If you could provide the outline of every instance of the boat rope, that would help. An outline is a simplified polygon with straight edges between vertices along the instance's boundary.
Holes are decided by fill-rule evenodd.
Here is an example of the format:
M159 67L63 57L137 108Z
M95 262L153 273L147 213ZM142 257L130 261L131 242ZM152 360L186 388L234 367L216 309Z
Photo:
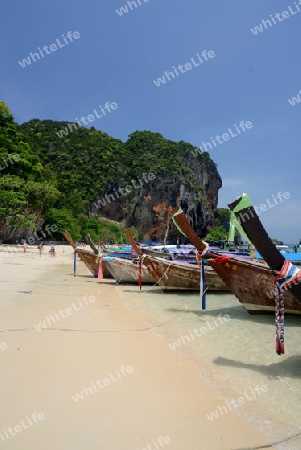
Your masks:
M284 354L284 290L296 282L301 282L301 270L292 264L289 260L285 260L283 265L279 273L275 278L274 282L275 290L275 315L276 337L276 353L280 355Z
M207 292L206 286L205 269L205 265L203 259L210 251L210 246L206 243L205 242L205 247L203 251L200 253L196 252L196 259L198 266L200 269L200 294L202 301L202 310L206 310L206 290Z
M160 284L159 283L162 279L166 277L167 280L168 278L168 276L166 275L170 268L172 264L172 263L171 261L168 265L167 269L165 271L161 277L161 278L158 279L156 283L156 284Z

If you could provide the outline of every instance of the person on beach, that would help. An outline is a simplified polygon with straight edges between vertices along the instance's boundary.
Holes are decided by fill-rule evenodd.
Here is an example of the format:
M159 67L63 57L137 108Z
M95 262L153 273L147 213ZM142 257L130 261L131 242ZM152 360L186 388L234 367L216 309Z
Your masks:
M55 257L55 247L53 242L51 242L50 255L50 257Z
M44 248L43 243L40 243L38 246L40 258L42 256L43 246Z
M26 251L28 246L26 240L23 241L23 247L25 255L26 253Z

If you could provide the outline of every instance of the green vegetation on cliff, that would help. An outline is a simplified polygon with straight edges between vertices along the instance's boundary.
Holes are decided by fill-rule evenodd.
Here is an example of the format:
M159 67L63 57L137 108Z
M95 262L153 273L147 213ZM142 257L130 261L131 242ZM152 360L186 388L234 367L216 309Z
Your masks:
M230 227L230 217L231 213L230 209L226 208L216 208L215 213L215 227L211 229L207 235L206 234L205 240L209 241L213 241L228 240L229 231ZM235 242L239 242L240 235L236 229L235 234Z
M0 101L0 227L3 235L9 234L9 230L20 229L35 229L38 222L43 222L47 209L53 205L59 199L59 193L56 187L56 183L55 179L48 169L44 169L39 159L28 144L25 136L18 131L18 127L14 122L12 117L6 104Z
M113 187L129 185L132 180L137 180L144 173L152 172L156 174L162 173L183 175L189 181L193 181L192 171L182 162L195 147L182 141L178 143L165 139L161 134L148 131L137 131L131 134L125 143L93 128L89 129L81 127L60 139L57 134L62 128L67 128L68 122L56 122L48 120L42 121L34 119L21 125L19 129L26 134L28 141L44 165L54 173L57 179L59 189L62 194L60 198L60 205L69 209L79 208L82 212L89 202L97 201L98 196ZM210 158L207 152L197 156L199 160L203 159L214 166L214 162Z
M91 127L91 130L80 126L74 131L70 123L34 119L21 125L16 124L5 103L0 103L0 163L13 155L19 155L19 160L7 165L4 170L0 170L0 198L1 202L0 215L1 237L9 235L1 231L14 228L35 229L43 224L57 224L59 229L57 236L67 227L76 241L82 238L88 232L94 239L113 240L122 240L122 228L115 224L93 217L88 217L89 206L101 196L108 192L136 181L145 173L153 172L157 176L163 174L179 176L188 187L200 191L204 190L204 186L197 186L194 173L187 161L195 149L190 143L176 142L165 139L161 134L148 131L137 131L131 134L125 143ZM207 152L197 153L197 160L206 163L206 167L216 167ZM64 136L59 138L61 130L65 130Z

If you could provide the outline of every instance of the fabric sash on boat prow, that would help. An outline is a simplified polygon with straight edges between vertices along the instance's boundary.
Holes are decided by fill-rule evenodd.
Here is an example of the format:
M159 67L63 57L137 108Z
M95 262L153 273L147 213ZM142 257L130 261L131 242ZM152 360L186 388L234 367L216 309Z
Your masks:
M274 282L275 286L275 314L276 336L276 353L279 355L284 354L284 291L286 287L292 286L295 282L300 283L301 281L301 270L292 264L289 260L285 260L285 261L279 273L275 278Z
M248 237L247 241L252 243L273 271L279 272L274 280L275 288L275 313L276 335L276 351L278 355L284 354L284 289L290 287L293 295L301 302L301 271L283 257L269 237L252 205L250 198L247 194L243 194L241 197L237 197L234 202L228 205L231 211L231 225L229 239L234 239L234 228L236 227L240 233L243 229L243 235Z
M103 255L99 249L98 254L96 258L96 261L95 261L98 265L98 269L97 278L99 279L103 278L103 269L102 265Z
M202 310L206 310L206 289L207 291L206 285L205 270L205 266L203 258L210 252L210 249L208 244L206 244L206 246L204 250L200 253L196 253L196 260L198 265L200 269L200 295L202 299Z

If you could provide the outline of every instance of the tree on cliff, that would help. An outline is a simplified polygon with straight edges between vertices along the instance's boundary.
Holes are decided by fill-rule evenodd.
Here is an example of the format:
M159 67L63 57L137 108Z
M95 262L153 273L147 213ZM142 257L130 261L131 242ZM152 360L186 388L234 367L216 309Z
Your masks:
M49 207L55 202L59 195L52 179L52 182L46 181L46 177L51 178L49 171L45 171L39 159L31 149L23 135L19 132L7 105L3 102L0 102L0 215L0 234L2 240L12 239L17 229L35 229L38 222L44 215Z
M214 211L215 217L215 227L211 229L206 236L205 240L211 241L228 240L228 236L230 227L230 219L231 211L227 208L216 208L215 213ZM236 229L235 234L235 242L238 242L240 235Z

